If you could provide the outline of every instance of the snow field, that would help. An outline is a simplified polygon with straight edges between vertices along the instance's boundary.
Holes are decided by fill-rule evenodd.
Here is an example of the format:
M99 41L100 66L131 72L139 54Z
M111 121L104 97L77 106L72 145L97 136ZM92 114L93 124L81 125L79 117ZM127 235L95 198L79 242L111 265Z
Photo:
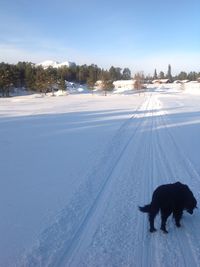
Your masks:
M158 215L155 225L159 231L153 234L149 233L148 217L138 211L138 206L149 203L154 189L160 184L173 182L178 180L189 185L198 201L200 201L200 161L198 156L200 121L199 97L159 88L159 90L153 89L143 95L98 97L94 96L72 96L62 97L58 100L46 99L25 99L15 103L15 109L10 109L13 105L12 99L5 101L1 107L1 139L3 147L0 158L6 163L2 170L6 179L2 180L2 185L6 185L6 192L1 195L3 215L12 219L10 225L0 224L0 231L3 236L1 244L4 254L1 255L2 266L14 266L7 257L14 259L22 257L17 266L179 266L198 266L200 259L200 239L199 234L200 217L199 210L195 211L193 216L184 213L181 230L176 228L172 218L168 218L167 227L169 234L165 235L159 230L160 220ZM2 234L17 229L15 225L16 217L21 228L21 241L17 233L10 235ZM13 171L8 173L7 168L11 149L13 153L11 159ZM10 244L14 241L21 249L14 247L8 251L4 244ZM15 207L4 208L9 199L16 202ZM26 211L26 216L17 217L17 211ZM30 160L34 154L35 163L34 168ZM18 182L21 176L21 186L16 186L15 178ZM19 165L22 159L23 163L19 170ZM25 231L28 223L29 231ZM15 132L15 137L9 133ZM25 151L27 156L21 156ZM38 198L35 204L35 194ZM23 239L28 232L28 238ZM27 215L31 217L27 222ZM15 209L16 214L11 216Z
M85 178L91 170L93 165L116 130L130 115L130 110L141 101L139 97L129 98L127 108L127 98L120 97L110 98L79 95L67 97L55 98L45 98L21 97L6 99L2 99L0 108L1 116L1 151L0 155L1 163L1 187L0 202L3 219L0 223L1 240L0 245L0 252L1 266L12 266L24 251L29 250L33 243L37 243L37 237L47 226L52 224L55 218L68 203L81 186L85 187Z

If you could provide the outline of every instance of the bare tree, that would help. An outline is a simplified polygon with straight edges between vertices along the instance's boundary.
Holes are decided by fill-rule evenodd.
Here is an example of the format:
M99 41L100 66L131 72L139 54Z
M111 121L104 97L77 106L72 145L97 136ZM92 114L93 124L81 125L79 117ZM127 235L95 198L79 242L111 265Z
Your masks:
M180 88L183 92L185 89L185 84L186 83L182 82L180 84Z
M135 81L134 85L134 89L139 90L143 89L144 87L144 76L143 72L139 72L137 73L136 73L134 77Z

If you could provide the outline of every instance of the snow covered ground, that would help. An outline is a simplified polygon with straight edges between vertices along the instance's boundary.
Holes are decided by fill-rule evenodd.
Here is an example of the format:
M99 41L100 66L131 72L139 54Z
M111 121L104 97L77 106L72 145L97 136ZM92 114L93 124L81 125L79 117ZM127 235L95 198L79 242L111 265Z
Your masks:
M139 94L99 96L89 94L54 97L34 97L34 95L0 99L0 141L1 145L0 156L1 168L0 191L0 267L13 266L146 266L199 266L200 258L200 212L198 208L192 216L184 213L181 230L175 227L173 220L169 218L167 225L169 235L163 234L160 230L150 235L147 216L138 211L138 205L149 204L154 188L161 184L173 182L178 180L189 185L198 201L200 203L200 160L199 153L200 143L199 139L200 127L200 95L195 95L170 88L166 89L162 86L158 88L150 88L148 92ZM160 221L159 215L155 222L158 229Z

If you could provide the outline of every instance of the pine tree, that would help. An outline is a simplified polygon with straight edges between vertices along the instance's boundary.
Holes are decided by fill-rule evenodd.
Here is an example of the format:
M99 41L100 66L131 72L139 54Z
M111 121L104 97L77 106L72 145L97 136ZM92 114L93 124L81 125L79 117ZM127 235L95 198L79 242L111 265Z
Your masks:
M171 72L171 65L169 63L168 67L167 78L167 80L168 78L171 83L173 80Z
M38 91L46 94L48 87L48 83L46 71L40 66L38 68L37 66L36 73L36 79L35 83L36 87L36 91L37 89Z
M177 79L182 80L186 80L187 78L187 73L183 71L182 71L178 74Z
M37 90L36 85L36 68L31 63L27 63L25 68L25 72L24 76L25 74L24 80L25 86L27 90Z
M16 66L17 71L19 76L18 77L18 87L24 87L25 85L25 75L26 65L28 65L24 62L18 62Z
M11 87L13 86L13 80L14 80L12 71L11 70L11 65L3 63L1 65L0 78L1 82L0 83L2 95L4 97L9 97Z
M156 79L154 80L158 79L158 77L156 69L155 68L153 79Z
M101 88L104 92L105 96L107 95L107 92L112 90L113 88L113 82L114 81L110 80L110 73L107 71L102 70L101 77L101 79L102 83Z
M81 84L85 84L87 80L89 74L88 73L88 69L87 65L83 65L79 67L78 78L79 83Z
M165 77L165 75L163 71L160 71L159 76L160 79L164 79Z
M52 67L48 67L46 70L47 79L48 89L50 92L51 90L53 97L54 95L54 85L56 84L57 74L56 69Z
M110 67L112 68L110 68L108 73L110 80L114 81L122 79L121 68L118 67L116 68L112 66Z
M187 76L190 81L196 81L198 76L198 74L197 73L193 71L194 72L190 72Z
M93 65L93 64L89 66L88 69L87 85L91 88L93 88L95 83L98 79L98 74L100 70L97 66L98 65Z
M62 78L59 80L59 89L63 91L62 92L66 90L66 86L65 82L64 77L60 77Z
M124 69L122 73L122 79L126 80L130 80L131 78L131 72L129 68L124 68Z

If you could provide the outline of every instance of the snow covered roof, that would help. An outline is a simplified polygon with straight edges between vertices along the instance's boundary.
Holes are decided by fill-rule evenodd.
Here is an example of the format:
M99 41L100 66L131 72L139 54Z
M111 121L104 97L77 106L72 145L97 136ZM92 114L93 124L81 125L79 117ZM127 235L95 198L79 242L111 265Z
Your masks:
M190 81L186 79L184 80L180 80L182 84L183 83L188 83Z
M189 81L188 83L194 84L198 83L198 81Z
M114 88L115 88L115 92L123 93L125 89L126 91L129 90L135 89L134 88L136 80L130 79L132 80L118 80L113 82Z
M122 86L133 85L135 84L135 80L131 79L132 80L118 80L113 82L113 85L116 87Z
M153 80L152 83L166 83L170 82L169 79L155 79L157 80Z
M190 81L188 80L176 80L172 83L188 83Z

